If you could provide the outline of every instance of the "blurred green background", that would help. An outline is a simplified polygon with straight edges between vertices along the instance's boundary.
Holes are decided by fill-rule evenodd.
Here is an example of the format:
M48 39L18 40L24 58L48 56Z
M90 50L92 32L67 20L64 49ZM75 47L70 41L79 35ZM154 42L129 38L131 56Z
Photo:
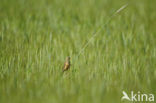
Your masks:
M156 0L136 0L132 1L124 0L0 0L0 103L121 103L122 92L124 89L129 95L131 91L145 93L149 93L156 94L156 13ZM93 35L93 34L99 27L107 22L115 11L127 3L129 3L128 7L112 18L110 22L106 25L101 30L97 35L84 50L78 58L78 54L82 48ZM62 69L66 56L71 56L71 67L69 71L62 73ZM129 101L124 101L124 103L129 103Z

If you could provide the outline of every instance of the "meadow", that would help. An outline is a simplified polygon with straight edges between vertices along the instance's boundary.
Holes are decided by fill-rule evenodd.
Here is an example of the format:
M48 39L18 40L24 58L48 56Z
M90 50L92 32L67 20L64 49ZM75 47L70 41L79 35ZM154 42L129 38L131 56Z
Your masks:
M129 95L132 90L136 93L139 91L142 93L151 93L156 95L156 14L156 0L134 0L130 1L126 0L0 0L0 103L123 103L131 103L129 100L121 101L121 97L123 96L122 91L126 91ZM71 56L71 69L63 73L62 69L66 56ZM127 7L110 19L110 18L119 8L128 3ZM90 42L84 50L80 53L82 49L88 41L95 33L98 33ZM100 31L98 32L99 28L100 25Z

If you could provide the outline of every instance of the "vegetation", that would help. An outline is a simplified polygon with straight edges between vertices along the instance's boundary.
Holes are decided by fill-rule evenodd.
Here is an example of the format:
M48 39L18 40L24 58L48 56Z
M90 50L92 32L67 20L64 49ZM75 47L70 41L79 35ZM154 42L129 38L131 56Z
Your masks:
M156 0L137 0L129 2L124 0L0 0L0 103L106 103L121 103L122 91L126 91L128 94L132 91L136 92L156 94L156 28L155 30L156 24L155 20L156 18ZM71 69L63 73L62 74L62 69L66 56L71 56ZM93 35L94 32L99 29L99 26L102 26L97 35L91 41L81 54L79 55L80 52L84 46ZM111 15L115 13L116 10L128 3L128 7L123 10L112 18L110 22L106 25L103 25L110 20ZM124 103L128 103L130 102L125 100Z

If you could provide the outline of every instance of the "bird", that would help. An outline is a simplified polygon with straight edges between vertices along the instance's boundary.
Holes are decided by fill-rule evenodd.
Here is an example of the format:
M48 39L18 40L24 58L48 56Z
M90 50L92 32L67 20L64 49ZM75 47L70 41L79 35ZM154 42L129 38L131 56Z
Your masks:
M69 68L70 70L70 57L67 57L63 67L63 72L68 70Z

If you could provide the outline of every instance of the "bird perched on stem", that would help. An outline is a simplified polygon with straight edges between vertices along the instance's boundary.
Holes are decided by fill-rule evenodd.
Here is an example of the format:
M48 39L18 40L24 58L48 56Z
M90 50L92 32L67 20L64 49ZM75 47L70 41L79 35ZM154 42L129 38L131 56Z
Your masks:
M70 67L70 57L67 57L63 67L63 72L68 70Z

